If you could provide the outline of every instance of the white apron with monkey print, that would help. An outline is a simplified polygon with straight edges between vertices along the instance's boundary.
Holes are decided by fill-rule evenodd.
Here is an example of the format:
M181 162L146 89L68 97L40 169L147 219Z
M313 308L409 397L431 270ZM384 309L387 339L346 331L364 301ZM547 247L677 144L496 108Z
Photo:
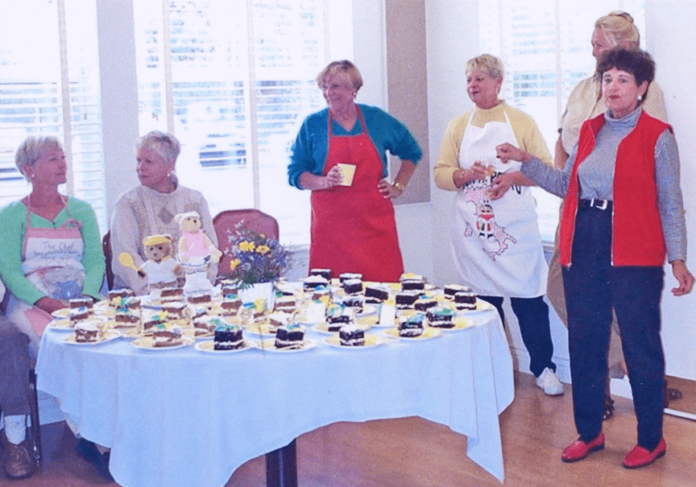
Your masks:
M507 114L505 114L506 122L489 122L482 128L472 126L472 121L477 109L474 109L468 121L460 148L459 167L469 169L476 160L491 168L486 179L467 183L455 196L454 224L452 230L452 246L456 268L462 282L481 295L532 298L545 294L548 268L543 253L543 249L537 221L536 203L528 186L511 186L501 199L489 200L488 195L492 180L501 173L518 171L522 165L518 162L502 163L496 156L496 146L508 142L519 147Z

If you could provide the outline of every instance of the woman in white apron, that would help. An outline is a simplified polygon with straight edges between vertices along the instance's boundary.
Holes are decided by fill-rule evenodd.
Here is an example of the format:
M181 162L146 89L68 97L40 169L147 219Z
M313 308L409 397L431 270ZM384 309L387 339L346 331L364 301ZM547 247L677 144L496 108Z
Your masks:
M0 248L4 249L0 257L0 273L10 294L7 306L7 315L31 340L31 351L36 354L41 333L51 319L51 312L67 307L68 299L86 296L98 299L105 268L96 216L89 203L59 193L58 186L66 182L67 169L64 152L58 139L50 136L31 137L26 139L17 150L16 163L19 170L33 185L30 195L0 210Z
M506 141L522 148L551 164L551 157L536 124L528 115L498 99L504 69L501 60L490 55L482 55L467 62L467 92L477 108L453 120L448 127L434 172L435 182L441 189L457 191L451 239L455 266L462 282L496 307L504 324L503 297L511 297L511 306L518 319L523 340L530 356L530 369L537 378L537 385L550 395L563 394L563 387L555 374L556 366L552 361L553 347L550 333L549 310L543 299L546 289L547 268L537 223L536 204L529 187L532 183L519 172L519 165L503 164L496 157L496 146Z

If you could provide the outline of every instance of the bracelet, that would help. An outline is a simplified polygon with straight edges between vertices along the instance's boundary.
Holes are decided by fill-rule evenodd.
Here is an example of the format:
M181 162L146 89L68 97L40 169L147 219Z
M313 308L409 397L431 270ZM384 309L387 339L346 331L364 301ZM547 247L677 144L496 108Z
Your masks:
M405 191L405 187L402 183L398 182L394 182L393 185L393 186L399 190L403 193Z

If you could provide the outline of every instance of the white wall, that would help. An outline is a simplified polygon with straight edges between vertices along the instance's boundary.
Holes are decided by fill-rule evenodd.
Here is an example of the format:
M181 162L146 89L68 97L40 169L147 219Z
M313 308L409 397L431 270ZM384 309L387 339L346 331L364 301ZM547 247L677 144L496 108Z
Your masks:
M696 2L677 0L646 0L646 47L657 63L657 80L664 92L669 121L673 126L679 147L681 159L681 185L684 197L689 244L688 249L688 265L692 273L696 272L696 191L693 183L696 179L696 162L693 156L696 152L696 129L693 118L696 111L696 98L693 92L693 81L696 77L696 32L693 27L693 20L696 16ZM696 292L676 299L669 291L676 283L671 274L671 269L667 267L662 309L663 313L663 341L666 354L667 374L696 380L696 300Z

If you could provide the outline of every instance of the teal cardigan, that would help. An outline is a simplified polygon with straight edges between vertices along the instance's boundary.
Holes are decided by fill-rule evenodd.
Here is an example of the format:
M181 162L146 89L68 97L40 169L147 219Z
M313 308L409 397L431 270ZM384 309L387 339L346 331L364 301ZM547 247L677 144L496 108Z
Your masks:
M422 151L418 143L407 127L395 118L379 108L366 105L358 104L364 118L368 133L382 160L383 166L383 177L388 175L388 166L387 151L403 160L410 160L417 164L422 157ZM289 184L300 189L299 180L301 174L306 171L316 175L322 175L326 160L328 148L328 118L329 110L326 108L307 117L303 123L292 147L291 161L288 167ZM338 136L355 135L363 133L362 126L359 119L349 133L334 120L333 125L333 135Z

